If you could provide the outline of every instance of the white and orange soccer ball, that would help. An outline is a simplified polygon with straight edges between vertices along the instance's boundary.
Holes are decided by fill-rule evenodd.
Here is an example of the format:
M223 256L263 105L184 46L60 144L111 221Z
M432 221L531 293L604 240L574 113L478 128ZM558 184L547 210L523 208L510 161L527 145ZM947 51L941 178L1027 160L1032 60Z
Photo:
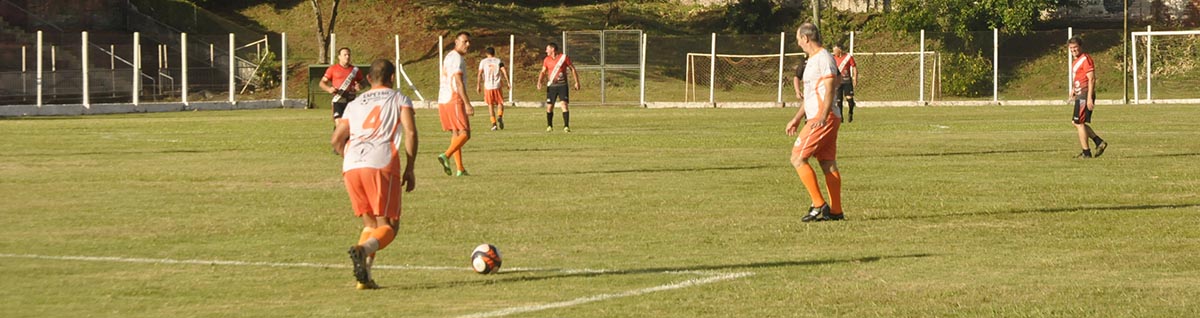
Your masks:
M501 266L502 260L500 252L494 245L484 243L475 248L471 255L471 260L472 268L476 273L483 274L489 274L498 272Z

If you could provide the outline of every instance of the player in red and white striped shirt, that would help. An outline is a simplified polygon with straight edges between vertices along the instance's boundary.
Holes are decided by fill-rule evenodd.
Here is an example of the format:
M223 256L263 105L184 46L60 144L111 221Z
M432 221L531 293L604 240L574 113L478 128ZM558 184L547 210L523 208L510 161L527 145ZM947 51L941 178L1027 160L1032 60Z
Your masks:
M1068 48L1074 59L1071 66L1073 76L1072 87L1069 98L1074 104L1072 123L1076 126L1082 151L1076 158L1087 158L1098 157L1103 154L1108 145L1103 139L1099 137L1089 125L1095 105L1095 92L1096 80L1094 63L1091 56L1082 52L1083 41L1078 37L1072 37L1068 42ZM1089 137L1096 145L1096 152L1092 154L1088 141Z

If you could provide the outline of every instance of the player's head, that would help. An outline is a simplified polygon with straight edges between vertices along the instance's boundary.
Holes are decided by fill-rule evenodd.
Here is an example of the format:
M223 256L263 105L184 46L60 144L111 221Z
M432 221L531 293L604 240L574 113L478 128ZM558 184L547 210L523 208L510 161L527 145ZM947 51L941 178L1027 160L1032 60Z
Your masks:
M1069 38L1068 42L1068 48L1072 56L1078 57L1082 53L1082 49L1083 43L1082 39L1077 36Z
M394 64L390 61L385 59L376 59L371 65L367 78L373 86L381 86L392 87L396 69Z
M489 47L485 48L484 52L487 57L494 57L495 55L495 49L492 47Z
M340 47L337 52L338 60L338 64L345 66L351 64L351 52L350 48L346 47Z
M548 43L546 47L546 51L547 55L551 55L556 54L559 52L559 48L557 44L552 42Z
M843 56L845 53L842 47L842 45L838 44L836 44L832 46L832 54L839 57Z
M799 26L796 32L796 39L799 46L806 51L814 50L821 47L821 39L819 31L815 24L809 22L805 22Z
M454 50L459 52L461 54L466 53L470 45L470 32L463 31L458 33L455 37L455 46Z

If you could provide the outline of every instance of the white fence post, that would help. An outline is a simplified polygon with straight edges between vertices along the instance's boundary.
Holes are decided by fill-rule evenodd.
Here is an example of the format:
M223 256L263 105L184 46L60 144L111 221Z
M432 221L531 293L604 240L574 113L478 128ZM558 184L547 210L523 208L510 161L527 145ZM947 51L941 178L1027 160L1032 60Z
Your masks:
M998 29L993 27L993 89L993 102L998 102L998 52L999 46Z
M1067 54L1068 58L1066 63L1067 69L1067 96L1071 96L1070 95L1072 91L1073 84L1072 63L1074 58L1071 54L1068 47ZM1068 33L1067 40L1073 38L1073 27L1068 27Z
M1138 71L1138 49L1136 45L1136 35L1131 32L1130 38L1132 57L1131 61L1132 69L1133 80L1134 102L1136 104L1140 104L1140 100Z
M715 95L715 84L714 86L715 78L715 70L716 48L716 43L717 39L715 33L711 33L711 44L710 67L710 85L709 104L716 104L714 99Z
M920 32L920 53L919 51L920 59L920 73L919 80L920 82L919 87L919 103L924 104L925 100L924 96L925 80L925 30L922 29Z
M133 63L132 102L135 106L139 105L140 93L140 86L141 82L140 73L141 56L140 49L140 32L134 32L133 39Z
M442 72L444 68L443 64L444 62L444 37L439 34L438 43L438 53L439 51L438 60L438 66L439 82L440 78Z
M36 57L37 55L36 78L36 93L37 91L36 103L39 107L43 105L43 37L43 33L40 29L37 33L37 50Z
M646 88L645 81L645 77L646 69L645 71L646 57L647 36L644 32L642 35L640 53L640 106L646 107L645 92Z
M330 32L329 53L329 63L327 64L333 65L336 60L336 56L338 53L336 50L336 34Z
M786 32L780 32L779 53L779 60L777 82L777 105L781 106L783 105L782 92L784 71L785 49L785 42Z
M394 34L394 63L398 70L400 63L400 57L399 36ZM401 86L401 73L397 70L394 75L394 88L399 90Z
M229 73L228 84L228 95L229 93L228 101L232 104L236 104L235 95L235 49L236 51L235 42L235 33L229 33L229 56L228 60L229 62L228 69Z
M181 100L184 106L189 105L188 96L188 89L189 81L188 77L187 40L187 33L181 33L180 38L181 49L180 62L181 71L180 75L181 79Z
M281 86L281 96L280 100L281 106L286 106L287 80L288 75L287 58L287 46L286 33L281 33L281 48L280 46L281 54Z
M90 66L89 64L88 51L88 32L84 31L81 34L81 51L82 67L81 65L82 73L82 103L86 109L90 109L89 88L89 77L88 70Z
M514 78L514 58L515 36L510 33L510 39L509 66L509 70L508 74L509 76L508 83L509 81L508 100L509 104L513 106L514 100L513 92L515 83L513 80Z
M21 78L22 86L22 101L26 100L25 99L24 95L27 95L27 46L22 45L22 74Z
M1152 26L1147 25L1146 46L1146 88L1146 99L1148 102L1152 102L1152 60L1151 54L1152 40L1152 34L1149 33L1152 32Z

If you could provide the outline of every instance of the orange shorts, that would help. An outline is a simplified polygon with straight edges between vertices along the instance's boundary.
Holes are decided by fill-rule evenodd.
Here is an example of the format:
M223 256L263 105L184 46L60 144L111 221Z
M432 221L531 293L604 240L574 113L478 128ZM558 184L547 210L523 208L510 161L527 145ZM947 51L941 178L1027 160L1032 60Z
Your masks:
M465 107L471 107L463 102L459 95L454 95L449 103L443 104L439 104L439 114L442 127L444 131L452 131L459 130L470 131L470 126L469 121L465 112Z
M841 119L831 114L825 120L825 126L820 128L814 128L815 119L806 121L803 128L801 130L792 150L793 155L797 155L803 158L815 157L819 160L825 161L830 160L836 160L837 140Z
M504 98L502 93L500 89L485 89L484 94L484 100L487 105L502 105L504 102Z
M392 173L388 173L378 169L360 168L347 171L343 173L346 188L356 217L360 217L366 214L378 217L385 216L390 219L398 219L401 213L401 207L402 179L400 175Z

